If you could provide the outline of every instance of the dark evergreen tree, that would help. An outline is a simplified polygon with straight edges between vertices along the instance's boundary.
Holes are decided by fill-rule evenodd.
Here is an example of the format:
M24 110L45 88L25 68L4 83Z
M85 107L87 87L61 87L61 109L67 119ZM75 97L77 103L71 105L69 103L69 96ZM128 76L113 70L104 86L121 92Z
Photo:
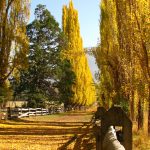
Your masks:
M62 64L61 67L61 72L62 70L61 74L60 83L59 81L58 86L60 93L60 98L63 103L64 101L65 107L66 107L71 104L72 104L71 101L72 97L73 99L74 93L72 89L72 85L75 85L76 80L76 76L74 72L72 71L72 67L70 61L66 59L64 59Z
M27 70L25 71L21 71L20 74L20 81L19 85L15 90L15 94L18 95L19 93L25 97L29 100L38 103L37 107L39 106L43 106L46 99L47 100L58 100L63 96L59 96L65 94L61 94L62 90L58 90L63 88L60 87L62 86L64 87L66 81L68 82L68 80L62 81L64 74L69 75L64 72L68 70L63 70L66 63L62 58L61 60L61 52L65 47L67 44L66 40L64 36L59 27L59 25L51 14L45 7L44 5L38 5L36 9L35 10L35 20L28 25L27 28L27 34L29 38L29 45L30 43L28 59L29 61L29 66ZM66 94L69 91L65 91ZM69 66L69 61L68 64ZM60 84L58 83L61 82Z

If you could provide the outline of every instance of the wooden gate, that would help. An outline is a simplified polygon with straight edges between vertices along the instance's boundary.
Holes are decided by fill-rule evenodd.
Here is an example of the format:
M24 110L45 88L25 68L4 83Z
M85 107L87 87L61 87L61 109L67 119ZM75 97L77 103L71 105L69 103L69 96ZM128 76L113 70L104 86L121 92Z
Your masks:
M118 128L122 130L122 139L120 143L123 145L126 150L132 150L132 123L131 121L126 114L121 108L122 107L113 107L106 111L107 112L102 111L100 112L103 112L99 117L101 121L100 121L101 123L99 129L95 132L98 132L96 138L96 150L103 150L103 141L106 134L110 126L114 126L114 128ZM100 108L103 109L105 108Z

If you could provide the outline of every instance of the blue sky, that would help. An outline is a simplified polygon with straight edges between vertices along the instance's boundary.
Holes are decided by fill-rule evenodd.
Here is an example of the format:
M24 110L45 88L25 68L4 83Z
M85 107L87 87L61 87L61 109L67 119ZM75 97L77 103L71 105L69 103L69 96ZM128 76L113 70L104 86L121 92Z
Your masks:
M73 0L74 6L78 11L79 17L80 26L80 30L83 41L83 46L86 47L92 47L97 45L99 37L99 26L100 10L99 8L100 0ZM55 18L56 20L60 25L61 28L62 9L63 5L67 5L69 4L69 0L31 0L31 6L30 23L34 18L34 11L37 5L40 4L46 5L46 7L51 13ZM89 56L88 57L89 65L93 75L94 76L95 71L98 71L97 65L95 64L95 60L93 57Z
M83 39L83 43L84 47L87 47L96 46L99 38L99 26L100 10L99 8L100 0L73 0L74 6L78 11L79 15L80 29L81 35ZM31 0L31 13L30 20L31 22L34 18L34 11L36 7L38 4L42 4L46 5L47 8L59 23L61 28L62 9L63 4L64 5L68 5L69 1L70 0Z

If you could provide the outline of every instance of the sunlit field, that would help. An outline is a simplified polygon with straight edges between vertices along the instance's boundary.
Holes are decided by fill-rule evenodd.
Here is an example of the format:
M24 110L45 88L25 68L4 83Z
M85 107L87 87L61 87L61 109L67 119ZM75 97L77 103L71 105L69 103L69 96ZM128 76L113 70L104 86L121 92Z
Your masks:
M90 150L95 149L95 139L92 130L91 122L92 114L88 113L72 113L68 114L61 114L45 116L41 116L35 117L25 118L21 120L11 121L7 121L0 124L0 150L58 150L79 150L81 149L86 150Z
M137 130L134 124L133 125L133 150L150 150L150 137L148 137L146 133L148 133L140 130L140 131Z
M94 0L84 1L70 0L46 0L42 1L34 0L0 0L0 150L90 150L103 149L108 150L117 149L124 146L126 150L150 150L150 0ZM58 114L57 113L65 111L69 112Z
M150 137L149 139L146 135L142 135L144 134L137 132L139 133L134 134L133 139L133 146L134 144L133 150L150 150Z
M18 120L4 121L0 123L0 150L95 150L95 139L92 128L92 124L91 120L93 115L93 113L87 112L76 112L72 113L68 113L52 115L44 116L39 116L20 119ZM149 138L141 132L136 132L134 128L133 133L133 150L149 150L150 148L150 138Z

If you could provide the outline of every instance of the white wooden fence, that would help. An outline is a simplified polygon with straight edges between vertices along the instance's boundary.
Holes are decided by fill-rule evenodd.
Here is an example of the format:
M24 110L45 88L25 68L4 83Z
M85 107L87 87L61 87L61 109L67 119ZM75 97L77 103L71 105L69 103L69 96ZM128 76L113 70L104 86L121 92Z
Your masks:
M13 117L18 118L26 117L33 116L37 116L48 115L49 113L48 109L40 108L14 108L16 109L11 109L10 112L10 117L13 118Z

